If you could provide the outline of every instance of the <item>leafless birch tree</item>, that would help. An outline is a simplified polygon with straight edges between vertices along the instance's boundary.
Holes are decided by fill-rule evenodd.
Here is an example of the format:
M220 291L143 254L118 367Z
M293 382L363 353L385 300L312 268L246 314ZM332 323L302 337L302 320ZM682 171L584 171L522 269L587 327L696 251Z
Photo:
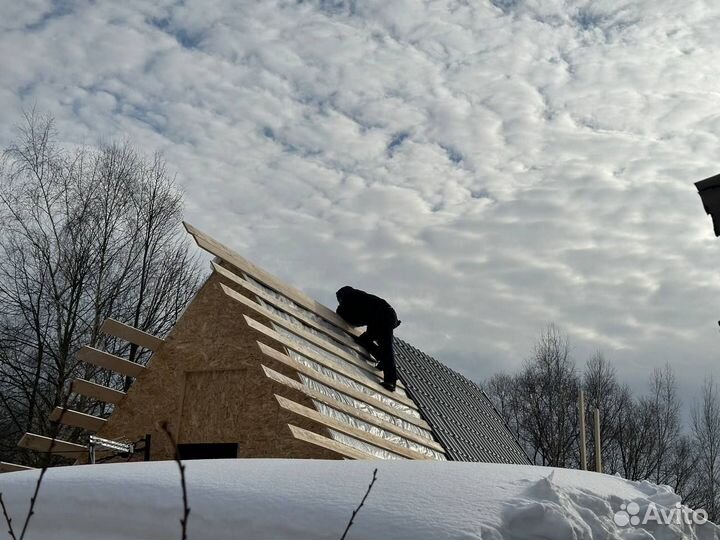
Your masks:
M103 320L109 316L160 336L171 326L198 285L198 263L181 231L182 197L160 156L145 158L128 144L70 150L58 146L52 120L33 113L27 115L16 142L4 152L0 174L0 430L0 455L8 459L17 458L14 446L22 432L31 431L43 434L49 432L48 413L63 400L67 382L76 376L127 389L129 383L110 374L79 363L73 355L84 344L101 347L140 363L145 359L136 349L104 337L99 330ZM74 408L103 415L104 405L74 398Z

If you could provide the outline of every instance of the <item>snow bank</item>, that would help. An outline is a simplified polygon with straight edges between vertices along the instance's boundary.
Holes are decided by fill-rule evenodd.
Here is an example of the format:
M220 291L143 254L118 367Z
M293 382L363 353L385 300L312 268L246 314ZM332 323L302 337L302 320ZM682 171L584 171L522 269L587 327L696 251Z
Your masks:
M351 514L366 491L375 467L379 468L377 481L348 535L348 540L397 540L482 539L489 540L564 539L720 539L720 529L712 524L662 524L652 521L646 524L619 526L613 518L623 509L617 522L629 517L642 518L650 506L667 513L677 509L678 498L670 488L593 473L540 467L448 462L386 461L216 460L187 462L190 514L188 540L303 540L340 539ZM181 494L177 466L172 461L54 468L47 472L27 539L81 540L100 539L166 540L180 538ZM0 487L17 528L23 521L38 472L26 471L0 475Z

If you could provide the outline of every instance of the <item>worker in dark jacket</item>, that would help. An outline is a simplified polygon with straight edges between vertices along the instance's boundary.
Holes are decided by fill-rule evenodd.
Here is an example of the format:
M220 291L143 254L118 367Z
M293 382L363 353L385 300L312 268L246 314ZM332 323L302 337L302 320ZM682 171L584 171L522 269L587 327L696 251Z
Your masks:
M337 314L353 327L366 326L366 331L357 338L357 342L366 348L378 362L377 367L384 371L384 380L382 384L385 388L391 391L395 390L397 378L393 348L393 331L400 323L394 310L386 300L349 286L344 286L335 293L339 304L336 310Z

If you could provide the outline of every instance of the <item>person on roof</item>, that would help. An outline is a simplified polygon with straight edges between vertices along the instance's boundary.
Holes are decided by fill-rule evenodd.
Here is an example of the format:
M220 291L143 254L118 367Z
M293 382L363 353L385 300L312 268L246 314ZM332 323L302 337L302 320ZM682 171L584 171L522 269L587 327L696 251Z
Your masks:
M378 362L377 367L383 371L384 375L382 386L391 391L395 391L397 376L393 348L393 331L400 324L395 311L389 303L381 298L363 291L345 285L335 293L339 304L336 310L337 314L351 326L355 327L366 326L366 331L356 339Z

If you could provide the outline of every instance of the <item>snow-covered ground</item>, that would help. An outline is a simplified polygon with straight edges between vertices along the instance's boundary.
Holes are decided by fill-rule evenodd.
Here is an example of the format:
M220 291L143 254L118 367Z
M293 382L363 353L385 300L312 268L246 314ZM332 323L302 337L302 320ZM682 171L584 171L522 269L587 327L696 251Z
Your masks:
M531 539L720 539L720 528L710 523L698 526L684 524L678 498L669 488L588 472L538 467L450 462L386 461L214 460L186 462L190 511L188 540L301 540L340 539L352 513L365 493L375 467L379 468L376 482L348 535L348 540ZM165 540L180 539L181 494L178 468L172 461L54 468L47 472L26 539L81 540L100 539ZM16 528L22 523L38 475L37 471L0 474L0 487ZM632 517L642 521L649 509L650 521L644 525L624 524ZM662 512L671 520L680 515L681 524L663 524Z

